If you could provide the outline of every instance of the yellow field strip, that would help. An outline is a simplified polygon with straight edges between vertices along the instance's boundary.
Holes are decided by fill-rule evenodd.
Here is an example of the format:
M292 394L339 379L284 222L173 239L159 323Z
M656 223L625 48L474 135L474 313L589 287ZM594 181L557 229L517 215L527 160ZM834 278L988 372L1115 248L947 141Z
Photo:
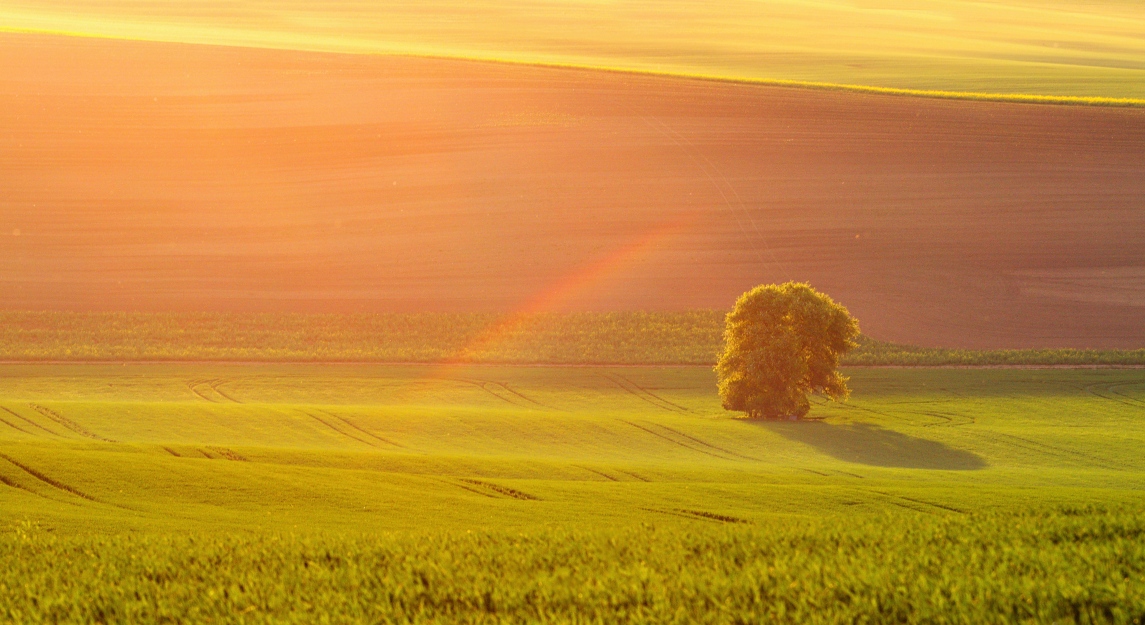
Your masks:
M482 62L560 69L588 70L647 76L671 77L766 86L841 91L871 94L959 100L1036 104L1119 107L1145 107L1145 98L1123 98L1092 96L1075 96L955 91L886 87L867 85L795 80L739 77L697 73L659 71L646 69L513 59L491 56L451 55L399 52L332 52L324 49L273 45L209 44L145 38L122 37L93 33L0 26L0 33L46 35L82 38L165 43L183 43L189 45L220 45L224 47L269 49L336 54L348 54Z

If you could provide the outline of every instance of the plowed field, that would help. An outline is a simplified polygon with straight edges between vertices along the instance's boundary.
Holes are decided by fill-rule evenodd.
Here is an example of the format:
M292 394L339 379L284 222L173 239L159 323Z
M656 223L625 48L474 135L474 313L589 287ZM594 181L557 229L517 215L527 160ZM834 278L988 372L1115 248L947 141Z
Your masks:
M967 347L1141 347L1145 337L1145 110L945 101L468 62L11 35L2 35L0 50L0 307L9 309L276 310L323 311L654 309L726 308L747 287L764 281L807 279L851 308L869 335L886 340Z

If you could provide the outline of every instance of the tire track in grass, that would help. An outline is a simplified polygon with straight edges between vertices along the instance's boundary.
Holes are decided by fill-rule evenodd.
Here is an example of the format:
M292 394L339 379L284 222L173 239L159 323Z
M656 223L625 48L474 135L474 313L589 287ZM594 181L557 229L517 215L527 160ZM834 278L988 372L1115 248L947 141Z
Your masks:
M2 475L0 475L0 484L10 487L15 489L22 490L29 493L36 494L32 491L24 486L17 483Z
M337 428L332 424L312 413L304 411L299 411L317 421L331 430L345 437L366 445L372 448L377 448L376 445L343 431Z
M49 408L33 403L29 403L29 407L49 419L83 436L105 442L118 442L116 441L99 435L85 428L79 424L65 417L61 414Z
M658 423L650 424L657 427L704 446L724 453L736 457L746 460L757 462L761 462L761 460L732 451L706 442L700 439L670 427Z
M491 381L490 383L499 386L508 392L530 403L542 408L564 412L568 412L567 411L545 404L525 395L522 393L512 388L506 383Z
M499 497L459 483L442 479L436 479L435 481L452 486L460 488L464 490L487 498L496 499L500 499Z
M942 420L942 421L935 423L922 424L922 427L957 427L976 424L976 419L973 417L968 417L963 415L951 414L945 414L934 412L907 412L907 414L912 414L926 416Z
M25 417L6 407L0 407L0 409L24 421L33 426L42 430L48 434L57 437L61 436L57 433L46 428L32 420Z
M183 456L176 452L176 451L169 447L164 446L161 448L171 455L175 457L183 457Z
M0 484L16 489L21 490L33 494L38 494L24 486L14 481L3 475L0 475Z
M0 457L19 468L36 479L55 488L79 497L83 499L98 503L105 503L87 494L75 488L49 477L35 469L18 461L4 453L0 453Z
M228 448L217 446L208 446L206 447L223 458L231 461L246 462L250 462L247 458Z
M635 423L622 419L618 420L654 436L690 450L710 456L723 460L735 460L732 458L728 458L695 446L689 445L680 441L654 431Z
M572 465L581 469L600 476L605 478L610 481L615 482L619 482L620 480L603 472L580 465Z
M919 513L933 515L938 514L936 511L905 503L896 499L887 499L883 502L899 507Z
M206 382L211 389L220 396L236 404L242 404L243 402L233 397L221 389L225 384L229 384L230 380L215 379L217 380L210 380Z
M622 390L643 401L663 410L676 413L681 412L678 408L666 403L662 403L653 397L646 395L626 385L617 377L607 373L599 373L600 376L608 380Z
M751 521L729 515L720 514L704 511L680 508L675 510L681 513L701 518L719 521L724 523L749 524Z
M491 490L504 496L520 500L533 501L540 501L542 498L518 490L479 480L468 478L460 478L460 481Z
M487 380L476 380L456 378L456 380L475 385L488 393L513 405L519 407L531 409L540 408L548 410L554 410L561 411L560 409L544 404L521 393L511 388L505 383Z
M1108 386L1102 389L1121 396L1120 398L1101 394L1093 389L1107 383L1098 382L1083 386L1073 385L1075 387L1090 395L1113 402L1134 408L1140 409L1145 407L1145 403L1130 397L1109 390Z
M207 382L204 381L192 380L185 383L190 391L200 398L211 403L219 403L198 390L198 386L199 386Z
M898 414L885 412L852 403L836 402L840 408L845 410L865 412L886 418L895 421L904 422L906 426L917 427L926 427L944 424L948 422L948 418L944 417L938 417L925 413L904 411ZM940 419L940 421L935 423L918 423L907 416L921 416ZM822 403L825 405L826 401Z
M1133 470L1133 469L1094 455L1067 448L1060 447L1013 435L995 431L995 435L1019 441L1032 446L1034 451L1041 449L1048 450L1042 453L1055 454L1063 458L1071 458L1075 460L1083 460L1109 470Z
M872 495L878 495L872 499L884 503L889 504L919 513L931 515L937 515L942 513L938 510L948 511L943 508L931 506L928 502L901 497L897 495L872 490L862 491Z
M511 397L507 397L489 388L490 383L486 381L462 378L447 378L453 381L460 382L472 385L499 399L516 407L521 408L533 408L528 404L523 404L518 401L514 401Z
M33 490L5 476L0 475L0 483L15 489L17 489L46 500L58 503L64 503L68 505L77 506L83 505L69 499L57 499L49 497L42 493Z
M1132 382L1128 383L1109 384L1105 388L1106 391L1122 398L1126 401L1130 402L1142 408L1145 408L1145 400L1141 400L1116 390L1115 389L1126 387L1137 386L1141 383L1138 382Z
M623 380L639 391L645 394L651 398L666 405L673 407L681 412L692 412L690 409L666 399L658 395L647 388L639 385L626 376L615 374L615 376Z
M1048 456L1070 462L1081 462L1108 470L1122 471L1134 469L1125 467L1085 453L1063 448L1000 432L993 432L989 433L974 433L984 440L994 443L998 443L1037 454Z
M697 520L710 521L729 524L751 524L751 521L733 516L720 514L697 510L679 508L671 509L662 509L641 507L639 509L644 511L675 516L692 520Z
M628 475L642 482L649 483L653 480L651 480L636 473L628 471L620 470L618 469L617 471L626 475Z
M921 505L928 506L955 513L962 514L968 514L965 510L950 506L910 497L903 495L871 490L870 492L878 494L888 498L899 499Z
M4 418L0 416L0 421L12 428L16 430L30 435L34 435L33 433L20 427ZM6 412L13 414L10 410L6 408L0 407Z
M347 418L325 410L319 411L341 421L350 427L360 432L365 435L373 438L381 442L398 448L407 449L406 446L373 433L359 426Z

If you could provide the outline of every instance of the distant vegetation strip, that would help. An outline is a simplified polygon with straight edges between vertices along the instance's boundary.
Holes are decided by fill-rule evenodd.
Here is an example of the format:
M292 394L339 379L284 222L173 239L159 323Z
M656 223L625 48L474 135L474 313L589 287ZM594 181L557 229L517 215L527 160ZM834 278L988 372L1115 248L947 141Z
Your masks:
M0 312L0 361L186 361L343 362L455 362L525 364L713 365L722 345L724 311L540 313L505 324L505 316L492 313L330 314L136 313ZM862 337L860 347L846 356L844 364L854 366L960 366L1145 365L1145 350L1022 349L1010 350L971 350L909 346ZM496 341L485 340L491 328L498 328Z

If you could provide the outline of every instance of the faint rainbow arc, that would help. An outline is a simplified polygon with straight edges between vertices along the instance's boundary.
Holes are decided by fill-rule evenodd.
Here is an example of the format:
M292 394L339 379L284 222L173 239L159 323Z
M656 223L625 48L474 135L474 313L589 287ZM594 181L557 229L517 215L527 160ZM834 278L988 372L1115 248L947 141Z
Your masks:
M465 364L474 356L488 351L527 325L535 314L557 310L564 303L607 278L634 264L662 246L682 231L698 217L698 211L685 213L661 224L608 254L582 265L533 297L482 331L441 365L448 367Z

